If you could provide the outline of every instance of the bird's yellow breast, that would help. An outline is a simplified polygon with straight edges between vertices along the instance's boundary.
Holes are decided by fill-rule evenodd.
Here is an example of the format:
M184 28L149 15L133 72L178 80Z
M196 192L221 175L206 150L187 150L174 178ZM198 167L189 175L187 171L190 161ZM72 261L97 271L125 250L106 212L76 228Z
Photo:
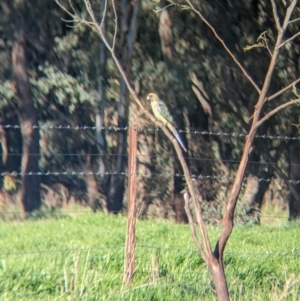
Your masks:
M157 102L153 101L151 103L152 110L154 115L157 119L165 124L169 122L161 115L161 114L159 110L159 107Z

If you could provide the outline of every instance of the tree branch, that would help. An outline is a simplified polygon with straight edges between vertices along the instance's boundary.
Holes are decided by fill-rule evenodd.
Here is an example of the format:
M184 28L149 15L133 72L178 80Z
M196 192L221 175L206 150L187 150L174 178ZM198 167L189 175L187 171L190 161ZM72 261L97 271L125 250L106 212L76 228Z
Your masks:
M283 31L285 31L289 23L290 18L293 11L298 0L293 0L289 6L286 12L285 18L283 24Z
M118 23L118 19L116 9L115 2L116 1L112 0L112 4L115 18L115 26L113 39L112 46L112 51L114 51L116 41L117 33ZM104 2L107 3L107 1Z
M282 29L280 23L278 14L275 1L273 0L271 0L273 14L277 30L279 33Z
M289 101L288 102L281 105L272 110L263 117L255 124L255 128L257 129L259 127L267 120L272 116L281 110L289 106L300 102L300 99L297 99Z
M289 21L289 24L296 22L300 20L300 18L296 18L296 19Z
M268 97L267 97L265 101L269 101L275 98L283 93L293 87L293 85L299 82L300 82L300 78L299 78L287 86L277 92L272 95Z
M190 198L188 192L185 192L183 195L185 202L185 209L188 219L192 235L194 241L197 247L198 251L206 263L207 261L207 257L197 236L197 234L193 219L189 205L189 200Z
M248 80L251 83L258 93L262 92L261 91L254 81L245 69L240 63L234 55L227 46L225 42L223 41L214 28L205 18L200 12L200 11L196 9L193 5L190 0L186 0L193 12L197 14L204 23L208 26L215 36L217 40L221 43L223 47L236 64L237 65Z
M296 37L300 35L300 30L299 32L295 34L291 37L282 43L278 46L278 49L282 47L286 44L290 42L296 38Z
M105 23L104 21L105 21L107 9L107 1L104 1L104 6L102 18L99 26L102 31L102 29Z

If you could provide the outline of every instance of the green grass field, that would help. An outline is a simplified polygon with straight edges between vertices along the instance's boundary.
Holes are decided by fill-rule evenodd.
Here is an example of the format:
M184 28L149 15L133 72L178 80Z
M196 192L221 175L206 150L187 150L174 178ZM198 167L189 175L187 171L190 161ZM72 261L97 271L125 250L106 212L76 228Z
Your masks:
M152 300L178 300L215 300L214 290L206 267L196 251L187 225L177 225L164 221L138 221L137 226L137 238L136 271L134 281L130 288L122 288L122 280L126 219L120 216L110 216L98 213L94 214L87 213L79 216L66 216L62 218L19 222L0 222L0 300ZM263 226L235 227L225 252L225 266L232 300L300 300L300 260L299 223L277 227ZM212 243L215 243L219 229L211 226L209 230Z

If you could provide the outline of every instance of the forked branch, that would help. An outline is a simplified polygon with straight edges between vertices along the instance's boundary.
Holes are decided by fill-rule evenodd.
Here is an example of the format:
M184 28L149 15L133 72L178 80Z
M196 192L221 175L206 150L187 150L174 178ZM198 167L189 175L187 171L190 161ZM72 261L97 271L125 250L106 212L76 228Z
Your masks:
M264 104L267 100L266 95L268 91L280 49L285 43L289 42L289 40L283 41L283 37L291 16L296 4L297 0L293 0L287 8L282 26L280 23L275 1L271 0L276 27L278 32L276 42L265 78L261 91L247 72L242 66L217 33L213 26L206 19L199 10L194 7L190 0L186 0L186 1L193 12L197 14L199 17L208 27L214 34L216 38L222 45L226 51L243 73L259 94L258 100L256 104L251 127L247 137L242 156L231 191L229 195L223 219L223 225L219 239L215 247L214 255L217 259L222 261L223 253L227 242L233 227L233 222L234 212L240 191L244 174L247 166L249 155L252 149L253 140L255 136L258 127L269 118L282 109L299 101L298 99L286 103L276 108L260 119L260 114ZM272 99L284 92L295 83L294 83L276 93L267 99ZM298 35L294 35L293 39Z
M265 121L280 110L299 101L297 98L297 100L288 102L280 106L267 114L267 115L260 119L260 114L262 110L263 106L266 101L266 97L279 53L279 46L282 42L283 38L289 19L296 4L297 0L293 0L287 9L282 28L278 32L276 42L267 73L265 77L264 83L257 102L253 116L252 124L249 133L247 137L242 156L231 191L229 195L223 219L223 225L220 236L215 248L214 254L219 256L220 260L222 258L225 247L233 227L233 221L234 213L241 187L243 178L248 161L249 155L252 149L253 141L258 127Z
M193 185L189 170L186 163L184 158L180 147L177 141L165 127L161 123L157 121L151 113L146 109L135 91L131 85L124 69L123 68L121 63L114 51L115 40L117 35L117 22L115 22L114 36L112 46L104 34L102 30L102 24L104 24L106 16L106 13L103 14L100 26L97 22L93 13L90 2L89 0L84 0L87 10L92 21L88 21L79 17L74 11L72 12L70 11L57 0L55 0L58 5L70 16L75 23L80 23L85 24L95 29L101 38L111 55L119 71L122 76L131 95L133 99L137 104L145 115L154 123L160 127L168 138L172 142L183 170L185 177L189 193L190 193L192 201L194 205L198 210L196 217L197 217L197 221L200 227L201 236L203 241L203 248L199 241L198 247L204 260L206 260L206 256L212 256L212 252L209 239L207 230L202 216L198 198L196 191ZM114 0L111 0L113 8L115 20L117 20L117 18ZM107 7L107 0L105 0L105 7Z

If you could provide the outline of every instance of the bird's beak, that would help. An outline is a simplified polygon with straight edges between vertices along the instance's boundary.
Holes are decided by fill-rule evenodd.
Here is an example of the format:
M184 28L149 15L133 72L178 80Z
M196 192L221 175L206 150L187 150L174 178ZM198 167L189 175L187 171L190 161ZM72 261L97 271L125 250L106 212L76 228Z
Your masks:
M150 96L148 94L147 99L149 102L150 100Z

